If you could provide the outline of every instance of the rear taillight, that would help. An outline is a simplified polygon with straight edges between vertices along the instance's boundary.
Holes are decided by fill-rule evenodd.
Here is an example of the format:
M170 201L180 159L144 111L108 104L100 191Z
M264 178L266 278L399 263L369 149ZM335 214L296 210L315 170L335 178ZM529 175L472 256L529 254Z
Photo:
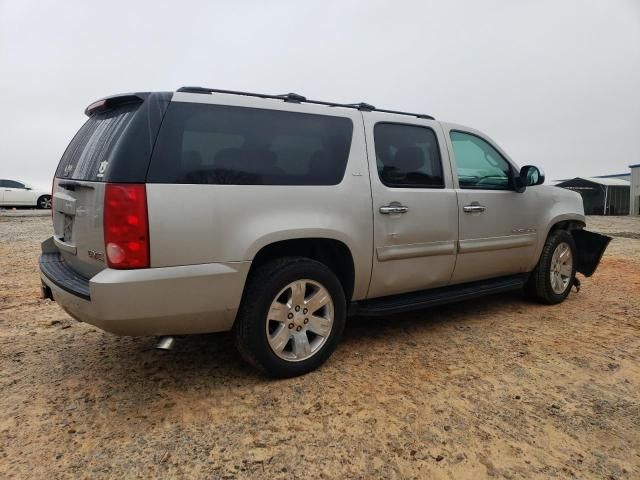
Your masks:
M149 245L148 222L145 185L137 184L118 184L108 183L105 190L104 211L104 235L107 263L110 268L122 269L149 268Z

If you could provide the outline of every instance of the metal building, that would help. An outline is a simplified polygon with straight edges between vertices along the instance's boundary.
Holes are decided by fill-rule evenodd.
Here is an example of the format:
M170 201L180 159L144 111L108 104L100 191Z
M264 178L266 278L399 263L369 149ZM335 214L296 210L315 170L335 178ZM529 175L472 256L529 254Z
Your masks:
M614 178L621 179L629 181L631 180L631 174L632 173L629 172L625 173L604 175L593 176L595 177L592 178L599 178L597 179L606 178Z
M630 212L630 182L626 180L614 178L580 177L575 178L557 183L556 186L573 190L579 193L583 198L585 214L590 215L628 215ZM640 167L637 174L640 176Z
M629 165L631 172L630 199L630 215L640 215L640 164Z

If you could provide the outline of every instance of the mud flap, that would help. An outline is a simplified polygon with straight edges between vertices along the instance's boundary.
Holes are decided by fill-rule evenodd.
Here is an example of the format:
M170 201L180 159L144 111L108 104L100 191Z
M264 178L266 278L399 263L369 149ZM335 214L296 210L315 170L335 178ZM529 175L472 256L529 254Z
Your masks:
M595 272L608 245L612 239L611 237L595 233L586 230L581 229L577 230L572 230L571 233L575 241L577 260L576 270L589 278Z

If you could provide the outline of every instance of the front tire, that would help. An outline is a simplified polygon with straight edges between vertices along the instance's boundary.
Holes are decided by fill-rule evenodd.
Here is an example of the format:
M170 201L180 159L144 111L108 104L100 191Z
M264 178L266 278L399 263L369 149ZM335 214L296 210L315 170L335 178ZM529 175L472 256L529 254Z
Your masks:
M51 209L51 196L49 195L43 195L37 199L37 208L40 209Z
M317 368L325 362L338 344L343 332L346 318L346 301L342 285L334 273L322 263L304 257L286 257L266 263L252 272L247 282L234 328L234 332L237 348L244 359L267 375L275 377L292 377L307 373Z
M568 296L573 285L576 273L576 249L573 237L567 230L556 230L550 234L546 241L539 261L535 269L532 273L525 287L527 293L532 299L545 304L559 304Z

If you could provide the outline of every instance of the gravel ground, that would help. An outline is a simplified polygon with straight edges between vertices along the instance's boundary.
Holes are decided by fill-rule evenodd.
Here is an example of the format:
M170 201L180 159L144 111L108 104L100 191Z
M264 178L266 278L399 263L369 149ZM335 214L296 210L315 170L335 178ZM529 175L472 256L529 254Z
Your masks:
M240 361L227 334L183 338L171 352L155 351L153 338L116 337L70 319L54 302L39 299L37 261L39 242L51 233L48 217L7 216L5 211L0 218L0 478L184 477L199 478L532 478L640 478L640 218L589 217L590 228L616 235L598 272L561 305L551 307L528 303L517 294L497 296L380 320L355 319L348 324L343 342L324 368L300 378L275 381L262 378Z

